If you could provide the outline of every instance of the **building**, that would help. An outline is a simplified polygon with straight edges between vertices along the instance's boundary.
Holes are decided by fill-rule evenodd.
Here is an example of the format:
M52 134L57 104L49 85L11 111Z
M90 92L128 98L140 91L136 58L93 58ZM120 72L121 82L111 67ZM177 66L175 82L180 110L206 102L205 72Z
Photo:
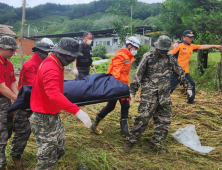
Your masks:
M27 56L31 56L35 53L31 52L31 51L35 44L35 40L28 37L23 37L22 44L23 55ZM16 52L19 56L20 54L20 49L17 49ZM17 45L19 44L19 40L17 37L16 41Z
M104 30L98 30L88 31L92 33L94 38L93 37L92 48L93 48L100 43L106 46L109 54L114 54L119 48L120 50L119 43L119 37L114 33L115 31L115 29L108 29ZM142 44L146 44L150 47L152 43L152 39L149 37L145 35L145 34L149 32L153 32L152 28L149 26L139 26L141 27L136 27L136 32L134 36L136 36ZM77 38L79 41L81 43L83 39L82 34L83 36L84 31L79 32L69 33L58 34L44 35L34 36L31 38L35 39L33 38L37 39L46 37L49 38L53 38L72 37Z

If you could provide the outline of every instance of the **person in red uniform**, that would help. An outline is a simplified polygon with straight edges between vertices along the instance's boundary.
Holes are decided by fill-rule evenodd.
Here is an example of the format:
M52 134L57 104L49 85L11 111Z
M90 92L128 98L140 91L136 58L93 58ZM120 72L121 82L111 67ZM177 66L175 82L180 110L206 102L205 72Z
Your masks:
M108 69L107 73L114 75L114 77L118 80L119 80L128 85L129 83L129 74L131 66L131 65L135 59L134 60L134 55L138 54L137 53L137 49L141 46L139 41L136 37L132 36L133 37L129 37L126 41L126 48L121 48L123 49L118 50L112 59ZM117 102L117 100L112 100L114 101L109 101L105 107L98 113L93 123L92 128L93 132L97 134L102 134L102 132L99 128L99 124L102 119L109 113L113 110L114 110ZM129 100L127 99L121 99L119 101L121 105L121 120L120 118L121 134L125 137L128 133L128 126L127 121L128 115L128 111L130 107Z
M50 56L45 59L41 64L38 70L31 94L31 101L30 103L33 113L30 118L31 129L36 138L37 148L37 158L38 162L35 168L35 170L51 169L55 168L58 161L65 152L65 134L63 125L60 119L59 113L62 109L75 115L84 123L87 128L91 128L91 120L87 114L83 111L76 105L71 103L63 94L64 78L64 66L68 65L75 60L78 55L82 55L79 51L79 44L75 39L71 38L61 38L61 39L57 46L54 46L53 51Z
M14 117L14 135L12 141L10 155L12 156L12 160L16 163L22 163L20 164L24 166L28 163L25 159L21 159L21 155L25 149L26 145L31 133L29 118L31 116L32 112L33 111L19 110ZM25 62L21 70L18 84L19 92L22 87L22 86L29 85L33 85L37 72L39 66L44 59L48 56L48 52L52 51L50 48L49 44L48 44L44 42L37 41L36 40L35 45L32 49L33 54L32 58L31 58Z
M222 49L222 46L220 45L196 45L192 44L192 42L194 35L192 30L185 30L182 34L182 39L176 43L173 44L174 49L170 51L169 52L174 55L179 63L183 69L185 73L185 77L193 87L192 92L192 96L189 96L188 94L188 99L187 103L190 104L195 104L195 100L194 102L195 96L195 83L189 73L189 61L192 55L193 51L194 50L198 49L200 50L214 48ZM178 82L175 77L171 74L170 76L171 92L172 93L176 88L178 84Z
M0 170L5 170L7 165L5 153L5 149L7 144L8 139L10 138L12 134L13 120L13 113L9 113L6 111L10 108L11 104L11 100L15 101L17 98L18 93L18 89L16 83L16 79L14 73L14 69L12 63L7 59L10 59L18 48L16 45L16 42L14 38L9 36L2 36L0 39Z

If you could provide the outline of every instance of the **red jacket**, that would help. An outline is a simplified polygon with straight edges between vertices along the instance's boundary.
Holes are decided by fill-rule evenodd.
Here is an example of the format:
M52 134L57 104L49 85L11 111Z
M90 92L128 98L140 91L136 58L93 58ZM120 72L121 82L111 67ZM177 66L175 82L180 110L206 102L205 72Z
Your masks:
M129 83L129 74L131 66L131 65L135 59L134 58L132 54L128 49L124 48L121 49L117 51L112 59L107 72L108 73L112 74L118 80L119 80L128 85Z
M11 89L11 85L13 81L14 83L16 80L14 73L14 69L12 63L7 59L8 60L4 60L0 55L0 83L3 83L4 82L6 86L10 89Z
M37 112L48 114L56 114L62 110L64 110L73 114L76 114L80 109L77 105L73 104L63 95L64 77L64 68L58 59L52 53L51 56L47 57L42 63L39 67L34 84L32 89L31 98L31 110Z
M20 74L18 85L18 86L19 91L22 87L22 86L27 85L33 85L37 72L38 68L42 61L42 60L35 52L32 57L33 58L31 58L25 62L21 69Z

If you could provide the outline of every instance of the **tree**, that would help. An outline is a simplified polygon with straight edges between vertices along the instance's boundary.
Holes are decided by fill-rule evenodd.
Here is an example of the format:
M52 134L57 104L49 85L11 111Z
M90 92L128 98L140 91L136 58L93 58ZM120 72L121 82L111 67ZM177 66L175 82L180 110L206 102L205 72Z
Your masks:
M105 46L100 43L95 47L93 49L93 57L102 57L100 58L105 59L106 57L107 50L106 46Z
M180 38L182 32L187 29L191 29L196 32L197 36L194 40L195 43L206 44L219 44L219 38L222 33L222 25L221 27L222 19L222 1L218 0L166 0L163 4L161 10L160 21L159 23L163 29L171 36L178 38ZM198 63L198 68L197 68L202 75L207 67L208 50L204 50L202 56L199 52Z
M109 7L106 11L114 14L118 16L118 20L115 20L111 21L111 24L114 26L115 30L115 34L116 32L120 40L120 42L119 46L122 47L125 42L127 34L131 32L130 26L130 19L128 11L131 7L131 6L135 6L137 2L137 0L107 0L108 2L112 2L112 6ZM135 32L135 29L131 30L134 32Z
M145 44L141 44L143 45L138 49L138 53L134 56L135 60L135 64L138 66L140 62L141 59L145 53L149 51L149 47Z

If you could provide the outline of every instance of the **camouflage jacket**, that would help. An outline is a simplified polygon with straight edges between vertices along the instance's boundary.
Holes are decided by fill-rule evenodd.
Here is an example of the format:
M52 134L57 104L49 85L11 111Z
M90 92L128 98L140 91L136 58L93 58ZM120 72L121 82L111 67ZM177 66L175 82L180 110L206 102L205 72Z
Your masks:
M174 76L180 84L184 86L185 89L192 89L191 85L185 77L185 73L178 62L176 60L171 54L163 55L159 54L156 50L154 50L144 54L142 60L141 60L134 77L133 81L130 85L130 93L134 95L140 86L140 83L142 88L146 87L150 89L163 90L170 90L170 75L172 72Z

